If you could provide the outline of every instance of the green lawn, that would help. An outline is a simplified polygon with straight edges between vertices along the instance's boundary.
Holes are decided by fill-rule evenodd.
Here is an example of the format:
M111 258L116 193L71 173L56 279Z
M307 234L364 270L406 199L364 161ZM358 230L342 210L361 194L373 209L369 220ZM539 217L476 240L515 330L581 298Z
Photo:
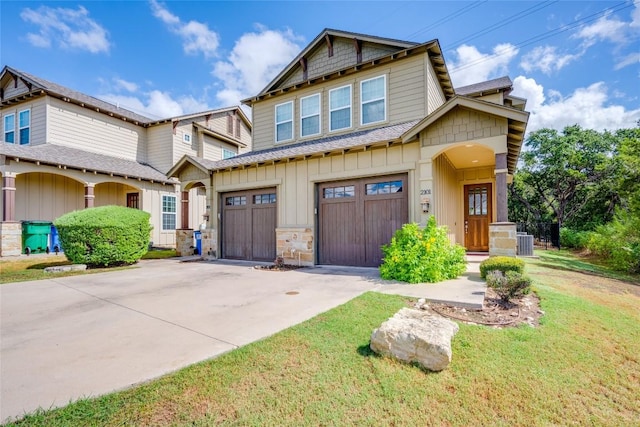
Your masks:
M0 258L0 284L27 281L46 279L54 277L61 277L111 271L117 269L127 268L129 267L99 268L82 271L77 271L53 273L48 273L44 272L44 268L54 266L70 265L71 264L62 253L58 255L51 254L47 255L42 254L34 255L27 257L23 256L19 257L8 257ZM171 249L164 249L160 250L154 249L145 254L142 259L162 259L176 256L175 250Z
M76 402L64 408L30 415L17 425L59 426L174 425L178 426L233 425L395 425L508 426L587 425L640 426L640 295L637 284L606 278L606 271L584 274L543 259L527 262L545 313L539 328L523 327L502 330L462 324L453 341L453 360L448 370L432 373L372 354L368 346L371 331L408 302L401 297L368 293L346 304L269 338L132 389L98 398ZM567 253L556 253L557 260L570 264L576 262Z

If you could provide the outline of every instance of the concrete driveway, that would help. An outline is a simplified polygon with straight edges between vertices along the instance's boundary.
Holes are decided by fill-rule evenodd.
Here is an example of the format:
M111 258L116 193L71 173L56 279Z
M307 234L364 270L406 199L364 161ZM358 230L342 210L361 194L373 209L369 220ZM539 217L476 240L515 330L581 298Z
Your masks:
M31 412L40 407L47 409L64 405L79 398L96 396L149 380L193 363L211 358L273 334L346 302L368 290L376 290L388 293L405 293L409 286L381 281L376 269L340 268L315 268L284 272L256 270L250 264L219 262L181 262L177 260L142 261L138 267L122 271L10 284L0 285L0 422ZM444 285L441 291L461 293L476 300L484 295L484 286L473 279ZM437 293L437 285L426 285L427 293ZM420 297L419 288L411 286L411 293Z

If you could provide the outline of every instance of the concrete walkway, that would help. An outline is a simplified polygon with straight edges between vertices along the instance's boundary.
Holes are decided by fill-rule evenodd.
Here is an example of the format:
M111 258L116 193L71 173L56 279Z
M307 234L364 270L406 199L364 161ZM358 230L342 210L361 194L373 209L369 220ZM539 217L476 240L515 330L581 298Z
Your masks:
M485 289L476 272L479 260L472 257L468 274L459 279L432 285L409 285L381 280L376 268L317 267L285 272L260 271L248 263L216 262L181 262L177 260L142 261L136 269L69 277L0 285L0 423L41 407L46 409L66 405L70 401L103 394L149 380L197 362L218 356L245 344L264 338L344 303L367 291L373 291L454 302L470 307L482 304Z

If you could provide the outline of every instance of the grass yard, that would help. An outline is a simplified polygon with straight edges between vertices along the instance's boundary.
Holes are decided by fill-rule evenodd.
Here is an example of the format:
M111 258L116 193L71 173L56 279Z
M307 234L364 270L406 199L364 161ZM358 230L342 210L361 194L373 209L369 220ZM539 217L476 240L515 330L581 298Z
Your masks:
M129 390L93 399L80 401L63 408L31 415L15 425L28 426L212 425L361 425L514 426L581 425L640 426L640 297L638 281L624 282L608 277L604 269L582 273L573 269L579 261L564 253L554 253L553 258L528 261L527 269L533 278L545 314L541 326L498 329L462 324L453 341L453 361L448 369L440 373L431 373L372 354L368 347L371 331L408 302L401 297L368 293L344 305L272 337Z
M53 273L45 273L43 269L47 267L69 265L71 264L62 253L58 255L52 254L38 254L29 256L11 257L0 258L0 284L45 279L55 277L61 277L111 271L129 267L102 268L81 271L76 271ZM162 259L176 256L175 249L165 249L159 250L155 249L148 252L142 259Z

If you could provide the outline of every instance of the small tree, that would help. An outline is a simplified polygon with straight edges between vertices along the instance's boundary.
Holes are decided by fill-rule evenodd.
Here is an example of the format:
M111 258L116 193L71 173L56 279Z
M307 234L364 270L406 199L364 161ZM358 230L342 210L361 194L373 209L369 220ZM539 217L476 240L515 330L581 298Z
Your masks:
M54 224L58 230L62 247L67 258L74 263L82 263L92 267L101 266L125 265L137 262L148 250L152 227L149 221L150 214L144 211L117 206L104 206L76 211L64 215L57 219Z
M432 215L424 229L420 229L417 223L405 224L401 229L397 230L389 245L383 245L384 260L380 268L381 278L386 279L392 279L410 283L435 282L451 279L459 276L466 271L465 250L460 245L452 244L447 236L446 227L438 227Z

